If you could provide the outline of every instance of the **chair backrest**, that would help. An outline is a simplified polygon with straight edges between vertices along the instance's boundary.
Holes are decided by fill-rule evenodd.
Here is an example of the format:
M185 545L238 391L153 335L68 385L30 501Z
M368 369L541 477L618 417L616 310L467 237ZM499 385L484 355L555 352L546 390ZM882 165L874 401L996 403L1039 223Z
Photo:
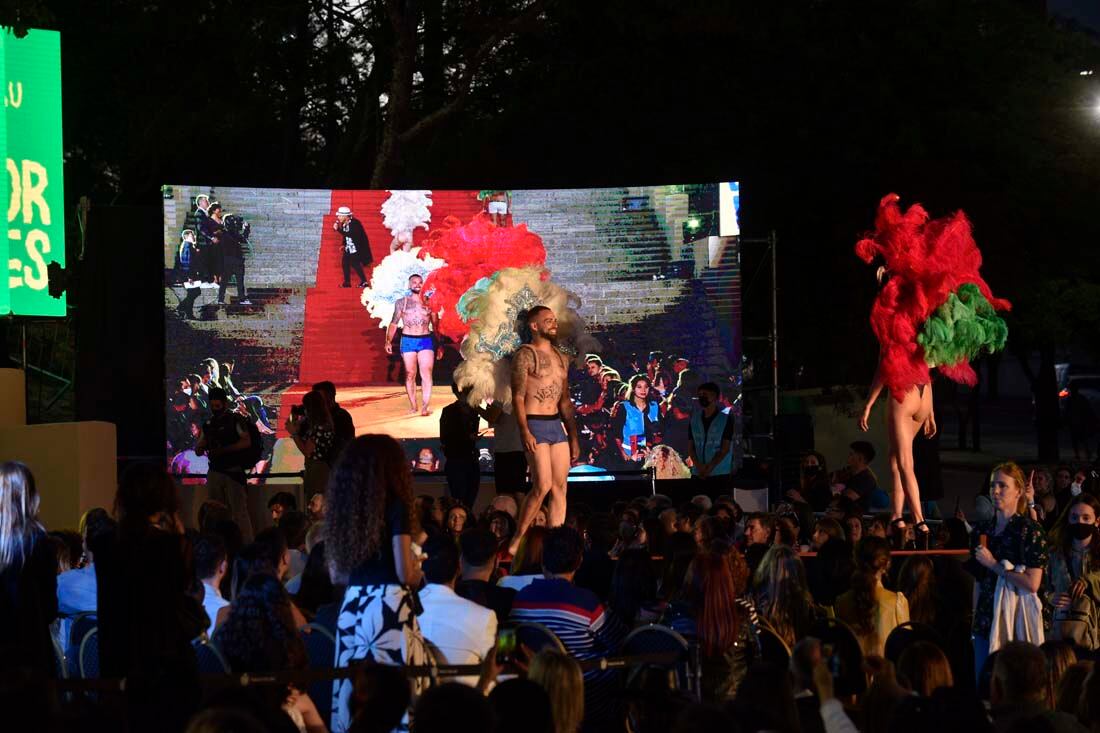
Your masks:
M508 625L508 628L513 628L516 632L517 642L527 646L534 654L548 648L563 653L567 653L565 646L552 630L541 624L533 622L523 622Z
M678 632L666 626L658 624L648 624L631 631L623 642L620 653L624 656L667 653L677 655L675 660L666 666L675 672L675 682L679 689L693 691L698 687L693 683L697 676L693 664L690 642ZM631 667L626 676L626 683L629 688L637 677L642 674L644 667L658 666L650 663ZM662 663L661 668L667 667Z
M884 652L886 659L892 662L896 665L905 649L912 644L919 641L926 641L931 642L941 649L945 649L945 643L940 633L933 628L920 622L909 621L895 627L888 636L885 642Z
M669 653L675 652L685 657L689 654L690 644L682 635L669 627L658 624L648 624L635 629L624 639L621 649L621 654L625 656L642 654Z
M305 644L311 668L318 669L332 669L335 664L335 637L332 631L323 625L316 622L312 622L302 627L303 632L302 637Z
M820 617L813 624L808 635L818 639L825 645L831 645L839 661L840 673L834 684L837 696L858 695L866 690L866 676L862 668L863 654L858 638L849 626L838 619Z
M303 627L303 631L308 629L308 633L302 634L311 668L317 670L335 668L335 638L333 632L323 624L314 621ZM309 684L307 692L317 705L318 712L327 729L331 726L331 700L333 685L332 681L318 680Z
M98 644L98 628L93 626L82 639L80 643L78 656L80 675L82 679L97 679L100 672L100 662Z
M57 675L58 679L66 679L69 675L68 666L65 653L61 646L56 639L51 636L51 640L54 654L54 668Z
M762 660L781 667L786 667L790 661L791 651L790 647L764 619L760 619L758 635Z
M200 674L229 674L231 670L228 663L216 645L209 641L199 638L192 643L195 650L198 670Z
M78 648L88 632L98 624L96 612L82 612L75 615L71 618L69 636L67 643Z

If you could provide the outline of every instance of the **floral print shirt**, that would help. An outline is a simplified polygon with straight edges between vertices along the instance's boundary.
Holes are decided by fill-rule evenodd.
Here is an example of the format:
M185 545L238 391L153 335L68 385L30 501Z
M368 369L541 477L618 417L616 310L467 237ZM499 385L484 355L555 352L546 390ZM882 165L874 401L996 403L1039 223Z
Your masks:
M1022 565L1027 568L1038 568L1046 571L1049 549L1047 536L1041 525L1025 515L1015 515L1008 522L1001 534L994 534L996 518L975 524L970 536L970 545L972 553L979 545L981 535L987 535L987 547L997 561L1007 560L1015 566ZM994 598L998 576L971 559L968 566L977 581L978 595L971 631L978 636L988 636L992 627Z

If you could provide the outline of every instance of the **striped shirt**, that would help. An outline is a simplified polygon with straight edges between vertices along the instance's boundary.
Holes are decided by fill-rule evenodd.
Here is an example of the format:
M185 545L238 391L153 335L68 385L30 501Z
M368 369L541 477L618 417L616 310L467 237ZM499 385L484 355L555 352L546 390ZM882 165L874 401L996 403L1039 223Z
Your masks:
M580 660L610 656L617 652L628 630L600 601L595 594L566 580L557 578L538 578L517 593L509 619L516 623L530 622L542 624L555 633L571 655ZM606 720L617 715L617 706L614 694L617 682L617 671L591 670L585 673L585 692L586 728L596 721Z

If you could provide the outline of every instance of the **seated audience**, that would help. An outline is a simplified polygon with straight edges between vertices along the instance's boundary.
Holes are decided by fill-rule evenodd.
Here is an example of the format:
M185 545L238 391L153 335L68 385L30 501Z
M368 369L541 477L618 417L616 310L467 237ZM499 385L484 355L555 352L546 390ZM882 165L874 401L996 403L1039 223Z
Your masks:
M1066 669L1056 690L1055 703L1054 709L1072 715L1077 715L1078 704L1081 699L1086 680L1094 668L1095 663L1091 660L1077 662Z
M427 585L418 593L423 610L418 619L421 633L426 641L438 651L445 663L459 665L480 663L494 646L497 630L497 618L492 610L460 596L455 591L455 584L460 572L460 555L454 539L449 536L434 538L425 549L427 557L422 566ZM477 684L477 678L455 678L455 681L471 685Z
M479 605L494 611L498 624L506 622L510 613L516 591L496 584L492 579L497 570L498 554L498 543L493 534L487 529L474 528L464 531L459 538L461 571L461 578L455 585L455 590L458 595Z
M126 703L131 725L137 730L182 728L199 703L199 687L192 643L210 624L200 602L190 593L197 582L192 564L192 552L180 518L176 483L160 464L142 463L129 466L121 477L115 503L118 531L100 538L91 547L96 559L100 671L103 678L127 678Z
M543 553L543 578L537 579L518 592L510 619L520 623L527 621L543 624L557 635L569 653L579 660L598 658L614 654L626 633L626 629L592 592L573 585L573 579L582 561L583 543L579 533L567 527L558 527L547 531ZM617 682L617 674L596 669L585 674L585 693L586 725L596 729L615 720L618 706L612 695Z
M542 650L532 659L528 671L528 678L545 690L549 698L552 716L554 733L578 733L585 718L584 680L580 667L575 659L567 654L549 650Z
M270 673L289 670L302 670L308 668L308 659L303 641L298 633L290 599L282 585L274 576L257 572L249 578L231 605L227 618L214 634L213 640L234 673ZM324 731L325 727L314 703L307 693L292 686L271 688L279 697L278 701L300 730L313 731Z
M755 605L760 618L790 647L806 635L816 616L814 605L808 588L804 567L796 553L789 547L779 545L769 548L754 576Z
M484 695L469 686L455 683L444 683L430 688L420 696L415 705L413 716L415 733L492 733L495 729L495 718L492 707Z
M498 584L503 587L511 589L518 592L535 580L542 577L542 564L544 548L544 542L547 532L546 527L531 526L521 540L511 567L511 574L501 578Z
M794 698L802 733L824 733L825 729L821 714L822 701L818 697L814 679L814 672L823 662L823 651L821 641L812 637L806 637L797 643L791 653L789 671L793 686Z
M1053 708L1056 702L1058 688L1067 669L1078 661L1076 653L1072 644L1061 640L1051 640L1043 643L1040 648L1043 652L1047 662L1048 692L1049 705Z
M54 654L50 634L50 626L58 612L56 556L48 541L46 531L39 519L40 498L31 471L21 462L10 461L0 463L0 661L5 670L18 668L43 677L54 677Z
M662 621L691 641L696 641L700 644L703 700L717 702L732 698L750 665L760 657L756 612L751 601L745 595L748 569L740 553L735 551L724 554L705 551L696 556L690 567L681 598L671 604Z
M275 525L278 525L284 513L288 511L293 511L297 510L297 502L294 496L288 492L276 492L269 500L267 505L271 513L272 520Z
M917 641L908 646L899 659L897 671L902 683L914 693L923 697L931 697L936 690L942 687L951 688L954 683L952 671L947 657L939 647L929 642Z
M837 616L851 627L856 634L865 655L884 656L885 640L893 629L909 620L909 608L905 595L886 590L882 584L882 579L889 570L891 554L888 542L878 537L865 537L856 548L856 570L852 578L852 588L837 599L836 608Z
M625 551L617 560L612 580L611 590L607 600L610 608L623 623L630 627L640 623L651 623L658 617L657 602L658 579L655 565L647 549L636 548Z
M197 578L202 582L204 589L203 606L209 620L206 635L212 638L219 618L219 612L230 605L222 596L219 587L228 570L228 566L224 542L219 536L211 534L199 534L194 542L194 565Z
M57 596L58 612L62 616L59 628L59 641L63 649L68 646L71 626L71 617L81 613L95 613L97 609L97 596L94 554L89 548L101 538L117 531L117 525L103 508L94 508L85 513L81 520L81 533L83 540L85 563L83 567L63 572L57 576Z
M584 558L575 580L576 586L588 589L601 598L606 598L609 594L616 561L611 559L610 554L617 540L618 525L609 513L596 513L589 518L585 544Z
M991 714L998 733L1007 733L1014 730L1035 730L1042 724L1056 731L1081 731L1081 725L1069 714L1052 710L1049 698L1047 662L1042 650L1037 646L1021 641L1011 641L1000 648L994 660L990 689Z

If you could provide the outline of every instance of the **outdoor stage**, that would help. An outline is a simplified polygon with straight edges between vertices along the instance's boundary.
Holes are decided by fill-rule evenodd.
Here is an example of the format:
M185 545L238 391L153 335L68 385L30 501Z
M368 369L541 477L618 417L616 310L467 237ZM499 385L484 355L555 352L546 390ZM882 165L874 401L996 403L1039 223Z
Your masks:
M455 400L449 385L438 385L434 388L430 408L432 412L427 416L409 413L410 405L403 385L338 387L338 403L350 413L358 435L370 433L386 433L400 440L426 440L439 442L439 415L442 408ZM289 405L299 404L303 395L309 390L309 385L297 385L284 392L282 401L284 412L289 415ZM491 429L482 419L481 428L485 437L494 435ZM280 424L278 437L286 436L285 425ZM419 399L420 387L418 383L417 390Z

